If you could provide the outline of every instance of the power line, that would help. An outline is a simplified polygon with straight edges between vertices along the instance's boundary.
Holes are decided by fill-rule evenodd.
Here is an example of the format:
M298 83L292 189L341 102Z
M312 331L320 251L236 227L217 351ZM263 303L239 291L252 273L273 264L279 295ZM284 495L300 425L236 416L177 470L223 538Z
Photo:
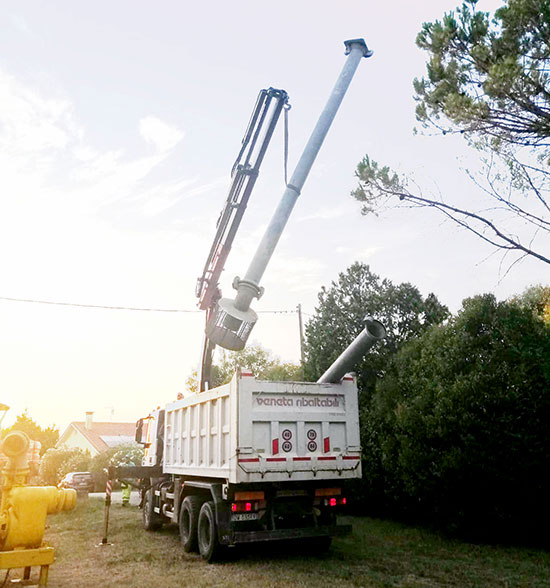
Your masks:
M83 308L135 311L146 312L188 313L202 313L203 311L196 309L185 309L153 308L122 306L117 306L90 304L43 300L34 299L18 298L0 296L0 300L12 302L40 304L63 306ZM266 314L295 314L297 311L293 309L291 310L261 310L256 312Z
M200 310L168 309L136 307L124 306L116 306L89 304L41 300L5 297L1 296L0 300L24 303L42 304L64 306L86 308L90 308L114 310L127 310L134 311L157 312L188 313L196 313L201 312Z
M296 314L298 310L294 309L290 309L292 310L257 310L256 313L259 314L265 313L274 314Z

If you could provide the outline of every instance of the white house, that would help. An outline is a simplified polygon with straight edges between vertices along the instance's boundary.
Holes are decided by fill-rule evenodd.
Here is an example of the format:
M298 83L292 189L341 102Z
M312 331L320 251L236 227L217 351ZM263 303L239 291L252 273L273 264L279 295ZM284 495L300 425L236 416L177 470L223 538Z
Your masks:
M71 422L61 436L56 444L56 447L78 448L89 452L92 457L108 449L118 445L132 443L135 439L135 423L99 422L93 422L93 412L86 412L86 422Z

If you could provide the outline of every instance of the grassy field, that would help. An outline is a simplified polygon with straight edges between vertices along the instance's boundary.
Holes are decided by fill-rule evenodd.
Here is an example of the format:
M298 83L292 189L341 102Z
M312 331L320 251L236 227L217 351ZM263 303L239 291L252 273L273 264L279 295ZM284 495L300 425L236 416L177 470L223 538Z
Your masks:
M232 551L227 560L220 564L206 564L196 555L183 554L176 529L167 529L157 533L147 533L141 529L141 512L134 506L124 509L118 504L112 504L110 546L98 546L102 536L103 502L95 498L79 501L74 511L49 517L46 540L56 548L57 560L50 570L50 587L92 588L129 587L141 588L204 587L241 587L249 586L287 588L291 586L318 587L373 587L428 588L441 587L540 588L550 586L550 554L542 551L474 545L445 539L427 531L394 523L365 518L353 519L354 532L351 537L335 540L330 553L319 556L293 547L276 549L272 546L258 546L253 550Z

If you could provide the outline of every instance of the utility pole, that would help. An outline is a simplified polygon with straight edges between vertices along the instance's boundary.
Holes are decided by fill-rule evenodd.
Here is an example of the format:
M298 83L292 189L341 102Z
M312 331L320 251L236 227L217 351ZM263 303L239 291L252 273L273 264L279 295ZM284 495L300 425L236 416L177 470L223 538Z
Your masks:
M303 328L302 313L301 304L297 304L297 310L299 326L300 346L301 362L302 378L306 377L305 376L304 371L304 345Z

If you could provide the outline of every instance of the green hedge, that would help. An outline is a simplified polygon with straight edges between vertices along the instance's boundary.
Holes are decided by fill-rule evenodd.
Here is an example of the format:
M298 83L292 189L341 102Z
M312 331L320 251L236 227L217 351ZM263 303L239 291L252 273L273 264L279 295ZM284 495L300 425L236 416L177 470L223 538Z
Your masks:
M444 325L435 327L417 339L405 345L395 358L388 373L362 410L363 480L357 507L372 514L403 516L478 540L500 540L531 543L543 540L549 520L548 459L550 455L550 328L541 318L519 302L497 302L491 294L466 300L461 311Z

